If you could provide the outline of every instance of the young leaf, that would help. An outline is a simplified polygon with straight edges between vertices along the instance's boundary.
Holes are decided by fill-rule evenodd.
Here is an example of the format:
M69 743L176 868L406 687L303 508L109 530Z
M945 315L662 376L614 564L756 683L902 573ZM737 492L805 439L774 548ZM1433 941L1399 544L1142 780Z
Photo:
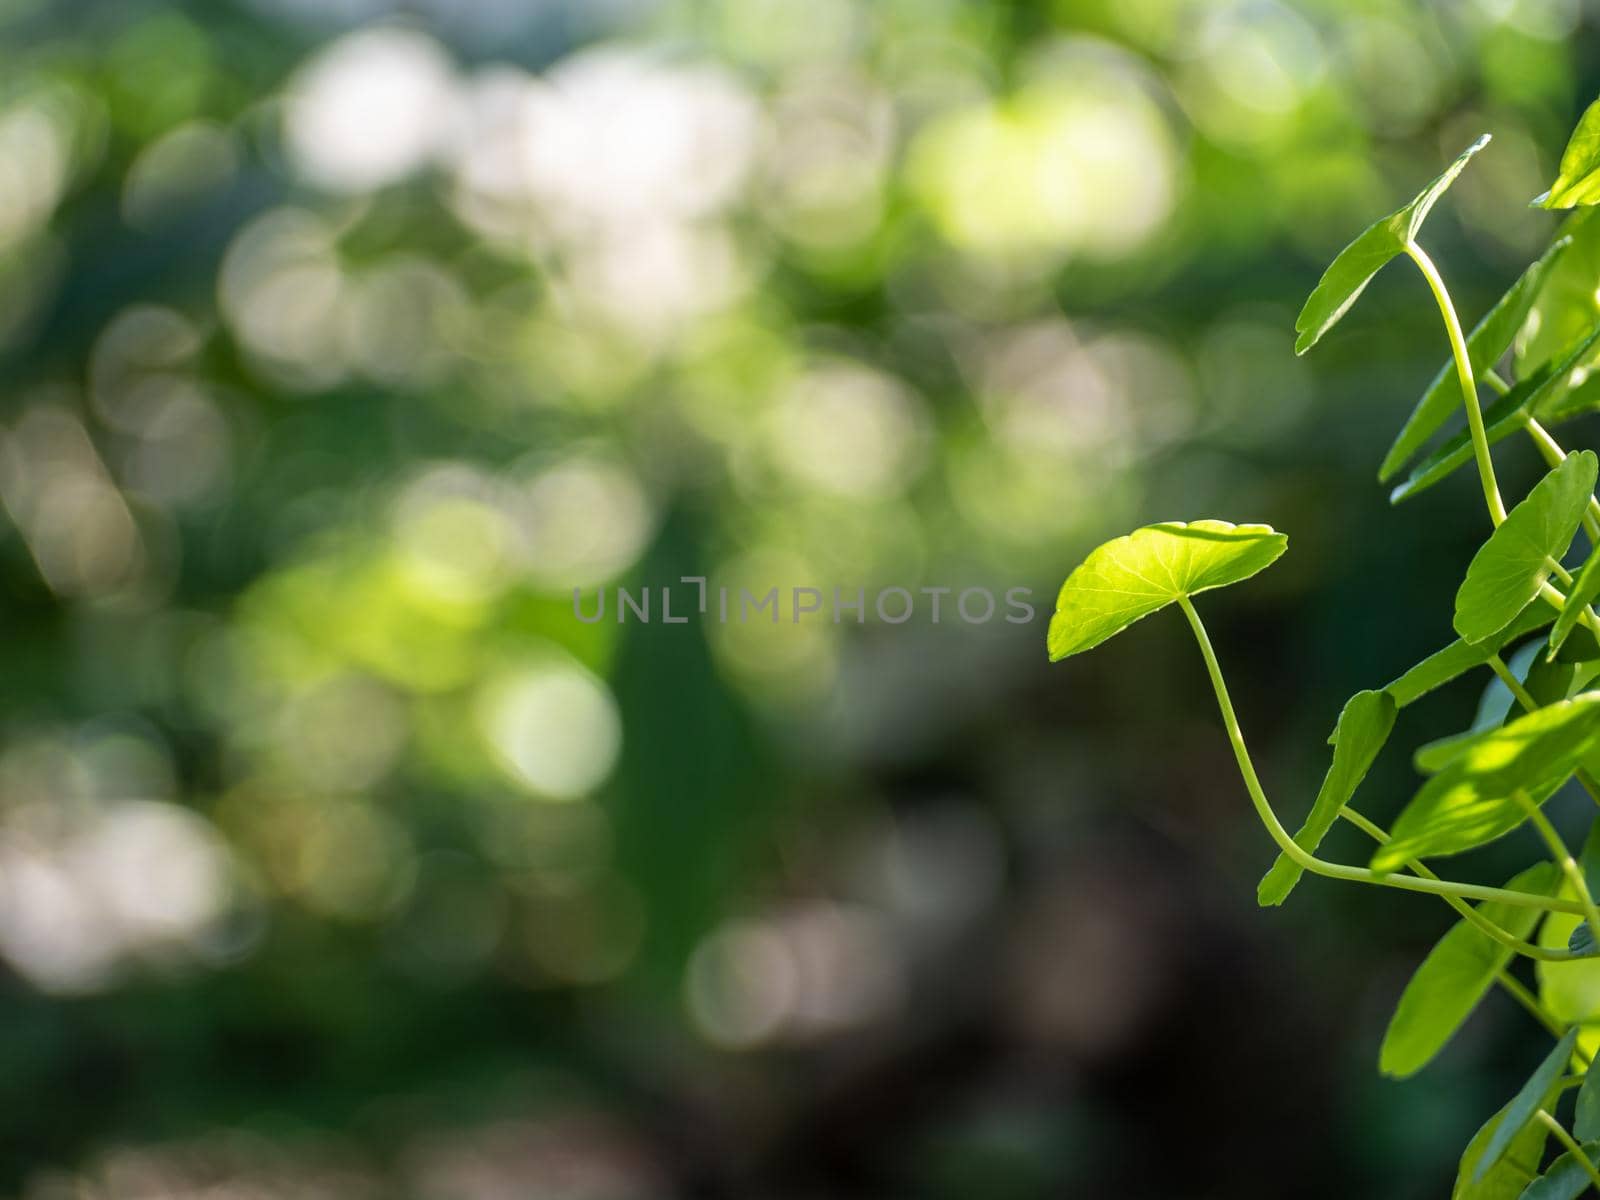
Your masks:
M1188 523L1174 522L1147 526L1097 547L1068 577L1060 592L1047 637L1051 662L1095 647L1137 621L1185 597L1247 579L1275 561L1286 549L1287 537L1264 525L1234 525L1223 521L1207 520Z
M1469 429L1463 426L1414 467L1406 479L1391 490L1390 503L1397 504L1433 487L1473 460L1474 454ZM1528 402L1537 390L1549 377L1547 369L1521 381L1482 412L1487 441L1492 446L1524 428L1529 418Z
M1575 579L1566 604L1557 617L1549 639L1550 648L1548 657L1553 659L1578 623L1583 609L1600 596L1600 552L1592 552Z
M1571 245L1571 238L1562 238L1553 243L1540 258L1530 265L1473 329L1467 340L1468 358L1477 379L1502 356L1525 321L1551 269ZM1379 470L1379 482L1387 482L1460 407L1462 400L1453 359L1441 366L1388 451Z
M1473 1177L1489 1141L1510 1109L1508 1104L1494 1114L1476 1133L1463 1154L1450 1200L1516 1200L1538 1173L1548 1138L1547 1128L1540 1122L1530 1122L1514 1138L1497 1163L1488 1169L1480 1180ZM1555 1103L1559 1093L1552 1089L1545 1106Z
M1391 872L1410 859L1455 853L1484 844L1516 828L1528 815L1519 797L1540 805L1574 772L1600 736L1600 692L1592 692L1539 709L1489 732L1464 749L1418 791L1393 824L1391 841L1379 848L1370 863L1375 871Z
M1568 949L1574 953L1588 956L1593 955L1600 946L1596 941L1595 937L1586 920L1582 920L1572 932L1568 940Z
M1392 730L1396 715L1394 700L1384 691L1360 691L1344 705L1328 743L1333 746L1333 757L1308 817L1294 840L1309 853L1314 853L1327 832L1337 820L1341 807L1350 800ZM1258 885L1258 903L1264 907L1283 903L1302 875L1302 868L1282 853Z
M1448 168L1408 204L1370 226L1336 256L1309 297L1296 321L1296 355L1306 353L1348 310L1380 268L1403 251L1415 237L1435 202L1457 177L1470 159L1490 141L1486 134L1466 149Z
M1475 644L1459 639L1415 665L1385 687L1398 708L1404 708L1428 693L1486 662L1494 654L1526 634L1551 622L1555 611L1548 606L1530 606L1521 613L1513 623L1489 641Z
M1542 1106L1569 1062L1578 1032L1577 1026L1568 1030L1509 1103L1484 1147L1482 1154L1473 1170L1474 1181L1480 1181L1510 1147L1516 1136Z
M1542 1175L1531 1183L1521 1194L1520 1200L1576 1200L1592 1187L1592 1178L1570 1150L1555 1159ZM1579 1147L1592 1163L1600 1166L1600 1143L1590 1143Z
M1430 1062L1462 1025L1514 953L1464 919L1452 926L1424 959L1408 983L1386 1030L1380 1053L1380 1071L1395 1078L1409 1077ZM1530 936L1540 916L1541 910L1486 901L1477 908L1484 917L1524 939ZM1560 884L1559 871L1547 861L1523 871L1505 884L1506 888L1550 896Z
M1455 599L1454 629L1470 643L1485 640L1510 623L1533 600L1572 541L1595 483L1600 464L1592 450L1571 455L1546 475L1512 511L1475 555Z
M1588 107L1580 119L1562 155L1557 178L1548 190L1533 201L1533 205L1551 210L1600 203L1600 99Z

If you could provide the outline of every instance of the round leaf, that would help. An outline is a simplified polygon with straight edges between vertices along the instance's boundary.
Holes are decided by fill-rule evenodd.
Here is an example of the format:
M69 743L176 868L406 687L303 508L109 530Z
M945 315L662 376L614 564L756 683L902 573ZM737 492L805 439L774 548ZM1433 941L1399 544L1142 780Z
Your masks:
M1213 519L1188 523L1174 522L1147 526L1106 543L1092 552L1071 574L1062 586L1048 632L1049 659L1055 661L1094 647L1135 622L1185 597L1247 579L1275 561L1286 549L1287 537L1264 525L1237 525Z
M1454 628L1469 643L1487 640L1510 623L1531 603L1572 541L1595 483L1600 461L1591 450L1570 455L1543 478L1488 539L1473 558L1455 600Z

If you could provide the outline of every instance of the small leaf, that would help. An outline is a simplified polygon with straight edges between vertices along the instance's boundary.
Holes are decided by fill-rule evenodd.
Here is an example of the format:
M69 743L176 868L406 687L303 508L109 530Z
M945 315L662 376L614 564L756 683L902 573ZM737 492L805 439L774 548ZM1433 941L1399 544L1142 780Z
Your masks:
M1600 462L1591 450L1570 455L1542 479L1494 532L1473 558L1456 597L1453 624L1460 636L1471 642L1484 641L1509 624L1534 599L1574 537L1595 482Z
M1592 552L1569 589L1567 602L1557 617L1549 639L1550 643L1549 657L1554 658L1579 621L1584 608L1600 597L1600 553Z
M1223 521L1206 520L1188 523L1176 522L1147 526L1096 548L1069 576L1062 587L1047 634L1050 659L1054 662L1098 645L1139 620L1187 596L1247 579L1275 561L1286 549L1287 537L1264 525L1234 525Z
M1551 269L1571 245L1571 238L1562 238L1553 243L1538 260L1531 264L1474 328L1467 339L1468 359L1477 379L1504 354L1527 317ZM1450 417L1461 409L1462 399L1453 358L1441 366L1388 451L1379 470L1380 483L1389 480Z
M1390 504L1398 504L1428 490L1474 460L1474 453L1469 429L1464 426L1416 465L1406 479L1390 491ZM1527 403L1549 374L1546 370L1522 381L1484 410L1483 417L1487 442L1492 446L1524 428L1530 416Z
M1398 708L1405 708L1428 693L1481 665L1507 645L1554 619L1554 610L1545 605L1525 609L1514 622L1492 640L1473 644L1460 638L1415 665L1385 687Z
M1307 819L1293 840L1309 853L1314 853L1337 819L1341 808L1350 800L1392 730L1396 715L1394 700L1384 691L1358 691L1344 706L1328 742L1333 746L1333 758ZM1303 869L1282 853L1258 885L1258 902L1262 907L1282 904L1299 880Z
M1514 1138L1497 1163L1489 1167L1480 1179L1475 1173L1490 1140L1511 1108L1510 1103L1495 1113L1475 1134L1462 1156L1456 1181L1451 1194L1452 1200L1515 1200L1537 1175L1548 1137L1547 1128L1540 1122L1530 1122ZM1558 1093L1554 1089L1546 1098L1545 1108L1555 1102Z
M1380 1071L1396 1078L1409 1077L1430 1062L1463 1024L1514 954L1464 919L1453 925L1427 955L1408 983L1386 1030L1380 1053ZM1489 901L1478 906L1478 913L1521 938L1529 937L1541 915L1541 910ZM1561 881L1555 865L1545 862L1525 870L1506 883L1506 888L1549 896Z
M1408 204L1370 226L1335 257L1306 302L1296 321L1296 354L1304 354L1345 314L1380 268L1405 249L1414 238L1435 202L1455 179L1471 158L1489 142L1489 135L1484 135L1458 156L1450 166Z
M1587 956L1593 954L1600 948L1586 920L1582 920L1572 932L1568 940L1568 949L1573 953Z
M1578 1029L1574 1026L1567 1031L1508 1104L1473 1170L1474 1181L1480 1181L1510 1147L1516 1136L1543 1105L1568 1064L1578 1035Z
M1395 821L1390 842L1378 848L1371 865L1375 871L1391 872L1408 860L1455 853L1487 843L1519 826L1528 814L1519 796L1536 805L1541 804L1575 771L1600 736L1600 692L1593 692L1531 712L1478 738L1422 786Z
M1600 204L1600 99L1587 108L1576 126L1562 155L1557 178L1548 190L1533 201L1533 205L1552 210Z
M1521 1194L1520 1200L1576 1200L1592 1187L1592 1177L1570 1150L1556 1158L1540 1177L1532 1182ZM1592 1163L1600 1166L1600 1143L1590 1143L1579 1147Z

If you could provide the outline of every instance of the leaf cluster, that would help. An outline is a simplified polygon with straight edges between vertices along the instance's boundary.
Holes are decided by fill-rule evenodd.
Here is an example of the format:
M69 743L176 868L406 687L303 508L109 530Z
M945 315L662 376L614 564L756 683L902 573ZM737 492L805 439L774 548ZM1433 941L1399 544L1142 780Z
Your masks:
M1400 256L1413 258L1434 293L1452 350L1405 418L1378 471L1396 503L1417 496L1469 464L1477 465L1492 527L1459 580L1451 621L1457 639L1385 685L1352 695L1333 725L1331 763L1300 827L1292 836L1279 821L1256 775L1218 663L1192 598L1251 578L1285 553L1287 538L1267 525L1208 520L1152 524L1099 546L1066 578L1047 635L1052 661L1086 651L1170 605L1181 607L1195 631L1248 792L1280 852L1257 887L1261 906L1284 904L1306 873L1438 895L1458 917L1423 960L1402 993L1379 1050L1380 1071L1406 1077L1432 1062L1492 989L1503 986L1557 1039L1516 1094L1483 1125L1462 1156L1455 1197L1574 1197L1600 1184L1600 1075L1587 1070L1600 1043L1600 818L1578 856L1569 853L1541 808L1574 779L1600 802L1600 621L1590 606L1600 595L1600 461L1592 450L1565 452L1548 429L1600 408L1600 222L1586 206L1600 203L1600 106L1585 112L1540 208L1582 210L1554 232L1548 247L1464 335L1439 273L1416 240L1432 208L1489 139L1481 137L1408 203L1371 225L1333 259L1299 314L1295 353L1310 350L1344 317L1380 269ZM1384 831L1351 805L1392 732L1398 710L1486 666L1491 673L1473 727L1422 746L1413 757L1423 781ZM1522 831L1541 858L1498 887L1442 879L1428 863L1468 852ZM1507 511L1494 474L1492 446L1519 433L1532 439L1550 469ZM1343 865L1316 857L1325 838L1345 818L1377 842L1367 866ZM1536 992L1515 974L1524 958L1535 962ZM1575 1090L1570 1132L1558 1115L1565 1095ZM1581 560L1568 567L1580 529L1586 530ZM1563 1151L1545 1166L1549 1139ZM1485 409L1480 386L1494 393Z

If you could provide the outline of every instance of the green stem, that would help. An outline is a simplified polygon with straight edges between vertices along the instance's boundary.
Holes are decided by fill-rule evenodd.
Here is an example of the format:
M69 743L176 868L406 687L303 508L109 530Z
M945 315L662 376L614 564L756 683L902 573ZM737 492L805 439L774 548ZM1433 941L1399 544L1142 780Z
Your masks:
M1188 596L1179 596L1177 601L1189 621L1210 675L1221 715L1242 776L1258 816L1282 852L1303 869L1327 877L1437 895L1452 895L1469 899L1492 900L1516 906L1584 915L1583 907L1575 902L1489 886L1390 874L1320 860L1300 847L1282 826L1265 795L1249 755L1222 673L1204 627Z
M1567 456L1565 451L1536 419L1529 415L1523 425L1548 466L1553 469L1559 466ZM1591 494L1583 518L1584 528L1592 549L1600 548L1600 500Z
M1519 705L1527 712L1531 713L1541 706L1516 677L1498 653L1491 655L1487 661L1493 671L1509 689ZM1579 768L1574 774L1580 784L1596 804L1600 806L1600 784L1586 768Z
M1506 969L1501 969L1496 976L1496 980L1507 993L1511 996L1557 1039L1564 1037L1565 1030L1561 1024L1519 980Z
M1408 241L1404 249L1419 268L1433 293L1445 325L1457 371L1479 474L1491 519L1497 528L1506 518L1506 510L1497 485L1472 368L1464 334L1445 285L1436 267L1426 253L1414 242Z
M1562 872L1573 891L1585 908L1590 931L1600 937L1600 916L1583 874L1562 839L1540 807L1519 787L1512 795L1525 810L1539 835L1549 849L1556 864Z
M1455 896L1446 895L1441 897L1456 913L1487 936L1516 953L1535 960L1553 962L1570 961L1587 956L1568 950L1553 949L1536 945L1518 937L1483 915L1476 908ZM1390 841L1390 834L1354 809L1343 806L1339 815L1381 845ZM1425 878L1436 879L1440 878L1419 860L1408 860L1405 865L1412 872Z
M1541 1107L1537 1112L1536 1116L1576 1162L1580 1164L1596 1189L1600 1189L1600 1172L1580 1145L1557 1119Z

